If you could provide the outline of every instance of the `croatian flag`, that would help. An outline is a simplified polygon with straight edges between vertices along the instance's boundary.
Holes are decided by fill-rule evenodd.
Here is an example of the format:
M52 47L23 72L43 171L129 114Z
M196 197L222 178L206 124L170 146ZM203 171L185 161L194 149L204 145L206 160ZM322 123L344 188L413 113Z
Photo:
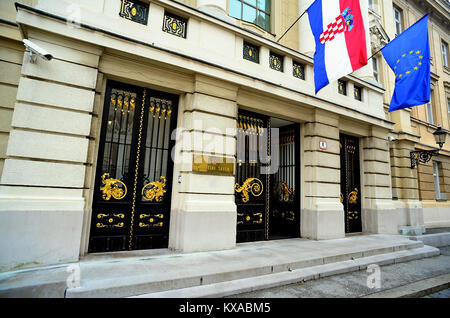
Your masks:
M316 94L331 82L351 73L366 65L368 61L367 56L366 33L360 6L359 0L316 0L307 10L309 17L310 25L315 38L316 48L314 59L315 87Z

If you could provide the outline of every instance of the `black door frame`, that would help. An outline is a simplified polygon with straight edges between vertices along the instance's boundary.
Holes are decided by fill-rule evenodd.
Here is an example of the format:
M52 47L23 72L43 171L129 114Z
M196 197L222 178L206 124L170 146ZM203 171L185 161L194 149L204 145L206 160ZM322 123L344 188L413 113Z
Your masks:
M249 175L248 171L255 172L247 167L242 168L239 162L239 157L236 163L236 181L235 190L238 189L235 193L235 200L237 207L238 218L237 225L237 243L251 242L287 238L301 238L301 190L301 146L300 123L295 123L281 128L280 130L295 129L295 180L296 188L294 199L292 203L294 210L294 220L295 224L293 226L296 230L289 233L276 233L276 235L271 235L271 226L272 212L274 197L272 189L273 189L274 175L270 174L265 174ZM249 123L251 119L263 121L263 127L268 133L268 139L269 145L267 148L269 157L271 153L271 117L256 113L244 110L239 110L238 129L243 116L244 117L250 118ZM243 202L243 197L241 193L245 181L249 181L247 202ZM251 191L253 186L257 188L261 187L263 190L261 194L252 197ZM241 174L241 169L245 169L244 178ZM258 159L258 170L262 166ZM288 219L293 217L289 214L285 214ZM286 208L282 203L279 208ZM281 211L279 215L283 214L287 211ZM247 140L245 146L249 146Z
M174 164L170 154L176 142L171 138L171 133L177 124L178 96L108 79L106 87L102 118L95 179L88 252L91 253L158 248L167 248L168 244L170 212L172 194L173 172ZM141 183L145 182L143 174L144 166L151 158L145 158L145 153L141 149L146 142L151 99L167 100L171 102L171 106L167 162L164 189L164 200L151 202L151 208L156 207L157 211L155 215L164 215L164 222L157 223L152 219L153 224L163 224L163 226L147 228L148 232L160 232L149 235L154 237L161 236L164 237L155 244L147 242L140 245L136 242L136 238L143 233L143 229L139 227L139 210L143 204L142 196L144 192L140 192ZM105 184L102 179L104 154L106 145L107 128L111 106L111 94L114 89L130 92L136 94L134 119L133 120L132 140L130 148L128 174L120 183L127 184L126 200L122 201L113 199L109 201L102 200L102 194L99 189ZM97 226L99 214L106 215L122 226L103 231ZM161 109L170 109L165 104ZM94 244L95 239L100 242ZM162 113L167 117L168 113ZM150 207L149 201L146 207ZM152 190L155 185L151 185Z
M287 126L280 127L280 141L279 145L280 151L279 155L280 159L279 165L280 169L285 168L282 172L280 171L276 174L270 175L271 181L270 209L269 218L269 239L272 240L288 238L301 238L300 222L301 206L301 181L300 130L300 124L295 123ZM293 143L293 147L285 147L282 151L283 143L283 138L294 138L287 142ZM275 178L281 172L281 182L276 182ZM295 185L290 188L289 184ZM293 157L293 162L289 161ZM290 165L293 169L288 169Z
M270 177L265 172L264 164L260 162L260 157L259 150L259 139L253 138L256 143L250 143L250 139L252 135L263 134L267 134L267 137L270 141L270 118L263 115L247 111L239 110L238 119L238 128L243 129L244 135L238 135L237 146L238 157L236 161L235 194L235 200L237 207L237 235L236 239L237 243L262 241L267 239L268 215L267 211L268 193L267 189L270 187ZM242 139L243 136L245 159L240 163L239 155ZM268 147L265 150L270 151ZM253 149L249 150L250 146Z
M362 194L361 183L360 138L340 133L340 144L341 152L340 156L341 168L341 191L340 200L343 205L345 214L344 216L345 230L346 234L358 233L362 233Z

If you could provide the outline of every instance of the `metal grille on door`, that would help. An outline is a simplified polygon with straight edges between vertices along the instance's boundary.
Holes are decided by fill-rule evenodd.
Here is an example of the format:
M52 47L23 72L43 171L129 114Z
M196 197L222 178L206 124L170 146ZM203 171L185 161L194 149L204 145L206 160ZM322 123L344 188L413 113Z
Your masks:
M173 146L170 136L176 122L177 97L159 92L114 82L108 82L104 108L95 186L89 248L89 252L99 252L159 248L167 247L168 239L168 221L170 214L170 193L173 166L170 156L170 150Z
M237 151L238 155L237 162L236 175L235 194L237 209L237 243L264 240L266 237L266 198L269 179L266 174L262 173L264 168L262 165L261 158L266 158L260 152L265 150L261 144L264 134L268 134L268 119L262 116L257 117L252 114L240 113L238 120L238 132Z
M361 208L360 166L359 153L359 138L341 134L340 138L341 158L341 189L340 200L344 207L345 215L345 225L346 233L357 233L362 231Z
M272 143L271 126L271 119L262 115L241 111L238 118L237 163L236 173L235 196L237 208L237 243L248 242L280 238L300 237L300 205L298 192L299 178L299 146L298 142L299 136L299 125L291 125L280 129L279 138ZM270 174L269 167L271 163L267 159L280 155L275 162L280 164L274 174ZM280 149L271 149L272 146Z
M277 173L272 176L272 188L271 205L270 209L271 213L270 226L270 235L272 238L293 237L300 237L300 219L299 184L299 163L298 140L299 130L297 125L292 126L284 127L280 129L279 146L280 165Z

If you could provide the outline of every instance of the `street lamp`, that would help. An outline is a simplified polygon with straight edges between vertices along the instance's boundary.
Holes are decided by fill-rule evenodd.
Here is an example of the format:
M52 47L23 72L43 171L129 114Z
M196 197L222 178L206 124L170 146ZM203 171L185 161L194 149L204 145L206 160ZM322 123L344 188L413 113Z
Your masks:
M442 148L446 141L447 133L445 130L443 130L441 126L438 126L437 130L433 133L436 143L437 144L439 145L440 149L436 150L428 151L418 151L412 152L410 153L411 163L411 168L413 169L418 166L419 163L426 163L430 161L432 157L437 155L439 154L439 150L442 149Z
M447 132L443 130L441 126L438 126L438 128L433 134L437 144L441 147L440 148L441 150L446 141L447 133Z

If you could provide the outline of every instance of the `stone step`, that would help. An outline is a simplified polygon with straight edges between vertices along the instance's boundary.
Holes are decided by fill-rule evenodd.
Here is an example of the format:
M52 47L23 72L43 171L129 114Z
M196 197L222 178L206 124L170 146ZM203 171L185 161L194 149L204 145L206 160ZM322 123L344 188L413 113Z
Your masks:
M443 233L429 234L414 236L409 236L409 239L422 242L426 245L437 247L449 246L450 244L450 232L445 232Z
M424 246L389 253L381 254L354 259L303 268L271 274L205 285L153 293L145 294L138 296L134 296L131 298L190 298L223 297L260 290L266 289L279 286L292 284L355 271L364 270L370 265L375 264L381 266L441 255L439 249L429 246Z
M392 259L397 260L419 257L418 249L424 248L423 242L397 238L388 240L382 236L367 237L318 242L297 240L282 242L241 245L237 250L186 255L164 256L156 258L128 260L121 263L111 264L109 268L101 264L90 266L81 264L81 287L66 290L65 298L88 297L125 297L150 294L169 293L179 290L197 288L203 289L205 285L220 290L220 284L229 284L233 287L233 282L243 280L250 284L256 284L261 278L282 277L287 277L304 269L305 273L319 266L327 270L321 274L336 272L340 265L345 272L350 264L352 269L356 270L363 266L362 260L376 259L384 254L399 253ZM424 251L431 253L440 253L437 249L430 250L427 246ZM353 239L355 244L347 244ZM382 256L379 261L385 261ZM276 285L277 279L273 278Z

